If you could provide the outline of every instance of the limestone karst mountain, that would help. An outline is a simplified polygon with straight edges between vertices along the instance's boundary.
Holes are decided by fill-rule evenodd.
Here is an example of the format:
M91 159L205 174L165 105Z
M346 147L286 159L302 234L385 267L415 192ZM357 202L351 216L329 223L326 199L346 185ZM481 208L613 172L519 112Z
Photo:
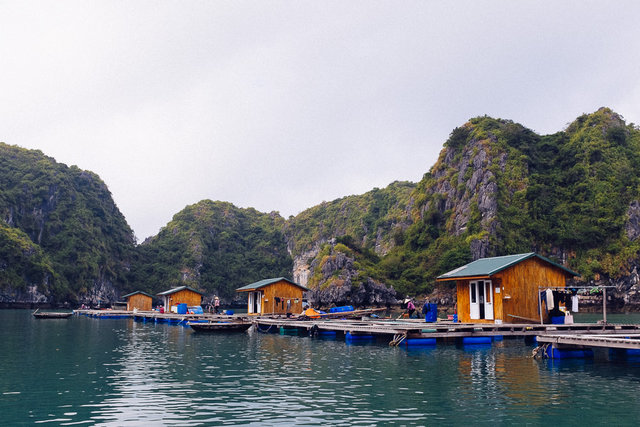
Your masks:
M394 182L387 187L322 203L286 220L277 213L262 213L223 202L201 201L184 209L156 236L136 246L133 235L104 184L95 174L58 163L40 152L1 144L0 149L0 301L115 300L122 292L137 289L153 292L184 283L233 300L235 287L267 277L287 276L311 288L310 298L320 303L383 304L402 296L430 293L437 275L480 257L535 251L580 272L582 282L616 285L618 301L628 304L639 303L640 228L640 130L609 109L605 108L579 117L565 129L551 135L541 135L513 121L479 116L453 130L437 161L418 183Z

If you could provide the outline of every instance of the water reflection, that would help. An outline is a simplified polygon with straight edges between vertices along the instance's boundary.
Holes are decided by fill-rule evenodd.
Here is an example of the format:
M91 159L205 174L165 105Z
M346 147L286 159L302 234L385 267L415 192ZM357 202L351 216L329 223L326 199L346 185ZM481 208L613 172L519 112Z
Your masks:
M571 426L585 420L623 424L640 419L640 399L637 392L640 381L640 364L632 361L537 361L528 357L532 349L517 339L477 348L442 345L424 348L390 348L385 345L347 346L344 341L257 333L221 335L195 334L189 329L172 325L78 318L63 324L33 322L25 315L16 320L0 311L5 329L0 332L0 337L11 351L0 351L0 410L5 425L28 423L123 425L320 425L542 424L554 419Z

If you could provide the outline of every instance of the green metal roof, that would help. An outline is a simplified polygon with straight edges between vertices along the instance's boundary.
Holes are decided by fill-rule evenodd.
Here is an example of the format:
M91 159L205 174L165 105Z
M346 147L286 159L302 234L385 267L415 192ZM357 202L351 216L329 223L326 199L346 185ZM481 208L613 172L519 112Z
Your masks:
M309 289L301 285L283 277L278 277L280 278L265 279L236 289L236 292L241 292L255 290L259 289L277 282L281 281L285 281L302 289L308 291Z
M141 294L147 296L151 298L154 298L154 296L144 292L140 291L136 291L126 295L121 296L123 297L121 298L127 298L134 295L139 294Z
M164 296L168 295L184 290L188 290L192 291L201 295L205 295L205 293L194 289L187 286L182 286L175 288L156 294L159 296Z
M561 265L533 252L527 253L488 258L482 258L437 277L437 280L453 280L457 278L483 276L481 277L491 276L516 264L530 258L535 257L544 261L556 267L561 269L567 273L574 276L579 276L579 274Z

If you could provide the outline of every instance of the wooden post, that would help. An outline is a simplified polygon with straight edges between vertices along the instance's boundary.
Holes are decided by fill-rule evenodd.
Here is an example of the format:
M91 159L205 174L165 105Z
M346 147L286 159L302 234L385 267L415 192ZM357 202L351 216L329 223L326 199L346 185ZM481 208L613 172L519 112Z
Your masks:
M540 287L538 287L537 297L539 313L540 315L540 323L542 326L543 322L542 308L541 299L541 294Z
M604 287L602 288L603 306L603 323L606 324L607 322L607 317L606 308L607 300L606 287Z

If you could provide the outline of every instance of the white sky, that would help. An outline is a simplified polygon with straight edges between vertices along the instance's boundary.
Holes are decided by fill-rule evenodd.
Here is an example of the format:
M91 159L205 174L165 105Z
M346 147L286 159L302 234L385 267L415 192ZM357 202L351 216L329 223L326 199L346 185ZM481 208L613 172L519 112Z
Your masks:
M107 183L117 204L140 240L155 234L184 207L204 199L221 200L289 217L322 202L388 185L395 180L419 181L434 163L450 132L473 116L487 115L514 120L542 134L558 132L580 115L607 105L631 122L640 123L640 1L300 1L187 1L40 1L0 0L0 141L42 151L60 162L96 172Z

